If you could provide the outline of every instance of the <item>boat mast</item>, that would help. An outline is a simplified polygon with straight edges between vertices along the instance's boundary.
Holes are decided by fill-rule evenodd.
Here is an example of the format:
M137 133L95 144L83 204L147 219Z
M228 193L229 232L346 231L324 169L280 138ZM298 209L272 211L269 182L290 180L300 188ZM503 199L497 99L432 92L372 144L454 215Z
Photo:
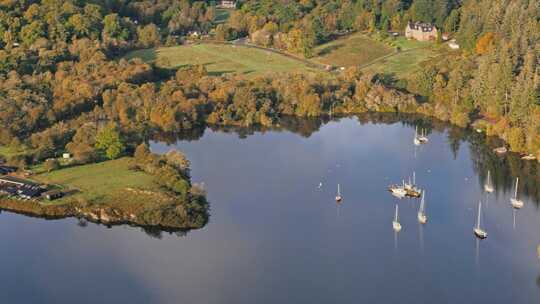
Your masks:
M518 189L519 177L516 178L515 194L515 198L517 201Z
M342 196L340 194L340 184L338 184L338 193L337 191L338 196Z
M480 200L478 207L477 225L477 229L480 229L480 225L481 213L481 202Z
M416 185L415 171L413 171L413 185Z
M424 214L425 204L425 189L422 193L422 197L420 207L420 213L423 214Z
M398 206L396 203L395 214L395 220L393 221L398 222Z

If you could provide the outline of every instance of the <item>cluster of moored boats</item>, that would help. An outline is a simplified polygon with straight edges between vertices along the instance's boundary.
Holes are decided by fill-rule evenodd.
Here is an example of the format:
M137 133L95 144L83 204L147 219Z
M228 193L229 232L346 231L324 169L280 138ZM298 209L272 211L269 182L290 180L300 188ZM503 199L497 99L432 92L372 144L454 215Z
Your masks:
M411 198L420 198L421 200L420 206L418 211L417 218L420 224L427 224L427 216L425 212L425 195L426 191L419 188L416 184L416 173L413 171L412 180L410 176L407 183L404 179L401 184L393 184L388 187L388 191L394 196L400 199L408 197ZM473 229L474 234L479 238L484 239L488 235L485 229L481 228L481 222L482 202L479 200L476 223ZM521 209L524 205L523 201L518 198L518 194L519 178L516 177L514 197L510 198L511 206L515 209ZM417 146L425 144L429 142L429 139L426 134L425 130L423 130L419 133L416 127L413 143ZM399 207L396 203L395 208L395 214L392 223L394 231L399 232L402 228L402 227L399 221ZM484 185L484 191L489 194L495 191L491 180L491 173L488 171L486 183ZM337 186L337 193L335 199L339 203L343 200L339 183ZM322 185L322 182L319 186L319 189Z
M402 181L402 184L390 185L388 189L394 196L401 199L406 197L415 198L421 198L420 207L418 213L418 221L422 224L427 224L427 216L425 212L425 190L420 189L416 184L416 176L413 171L413 177L411 182L410 176L408 182ZM481 222L482 202L479 200L476 223L473 229L474 234L479 238L483 239L487 237L487 231L481 227ZM516 178L514 196L510 200L511 206L515 209L521 209L524 205L523 201L518 198L518 194L519 178ZM413 141L415 145L421 145L426 143L429 141L424 130L419 134L416 128L415 136ZM398 216L399 209L396 203L394 219L392 223L393 229L397 232L401 230L401 225L399 222L399 214ZM488 170L487 180L484 186L484 191L489 194L495 191L491 180L491 174Z

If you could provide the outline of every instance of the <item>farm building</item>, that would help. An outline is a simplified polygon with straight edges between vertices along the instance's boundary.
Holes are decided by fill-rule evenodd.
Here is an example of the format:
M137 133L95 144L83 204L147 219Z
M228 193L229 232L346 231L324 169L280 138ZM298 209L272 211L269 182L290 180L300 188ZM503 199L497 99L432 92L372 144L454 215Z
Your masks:
M42 197L44 197L48 200L53 200L58 199L64 196L64 193L58 190L51 190L42 194Z
M217 2L217 7L219 8L223 8L232 9L236 8L237 3L235 2L237 1L227 0L221 0Z
M44 188L39 184L23 179L11 176L2 176L0 179L0 193L4 193L13 196L19 196L20 198L27 199L38 197L44 192Z
M412 22L408 22L405 32L405 36L410 39L414 39L420 41L429 41L437 39L438 32L436 27L430 23Z

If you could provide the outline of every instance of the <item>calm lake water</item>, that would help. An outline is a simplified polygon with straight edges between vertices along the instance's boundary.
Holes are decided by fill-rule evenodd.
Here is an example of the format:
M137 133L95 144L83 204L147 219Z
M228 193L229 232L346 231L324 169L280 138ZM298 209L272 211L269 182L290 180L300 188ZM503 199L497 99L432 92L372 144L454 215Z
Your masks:
M0 269L1 303L96 303L103 302L138 303L510 303L540 303L540 263L536 247L540 245L539 174L536 163L521 161L515 157L499 158L491 153L479 134L467 133L440 125L428 124L430 143L419 148L413 147L414 121L406 123L382 116L373 120L363 117L345 118L329 122L313 121L294 121L282 123L292 131L278 130L229 132L206 130L177 141L168 137L169 143L155 141L151 146L157 153L179 148L191 159L193 182L204 182L211 205L211 219L205 228L185 234L146 233L139 228L126 226L108 227L92 224L81 227L75 219L49 221L4 212L0 215L1 265ZM420 186L427 189L426 204L428 223L422 227L417 220L418 200L394 199L386 189L389 184L400 182L414 171ZM478 242L472 234L478 200L484 201L483 225L489 234L487 239ZM510 206L513 180L518 174L521 178L520 195L526 205L516 212ZM494 178L496 192L488 196L482 190L488 167ZM395 204L399 204L402 229L397 235L392 229ZM345 198L340 206L334 200L338 182Z

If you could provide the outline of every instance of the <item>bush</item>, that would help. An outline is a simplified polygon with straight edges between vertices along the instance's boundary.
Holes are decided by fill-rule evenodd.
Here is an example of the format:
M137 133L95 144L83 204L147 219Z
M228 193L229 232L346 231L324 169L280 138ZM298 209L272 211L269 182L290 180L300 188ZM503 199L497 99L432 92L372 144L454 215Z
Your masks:
M53 158L54 159L47 159L44 164L44 169L48 172L50 172L56 170L60 168L60 164L58 160Z

